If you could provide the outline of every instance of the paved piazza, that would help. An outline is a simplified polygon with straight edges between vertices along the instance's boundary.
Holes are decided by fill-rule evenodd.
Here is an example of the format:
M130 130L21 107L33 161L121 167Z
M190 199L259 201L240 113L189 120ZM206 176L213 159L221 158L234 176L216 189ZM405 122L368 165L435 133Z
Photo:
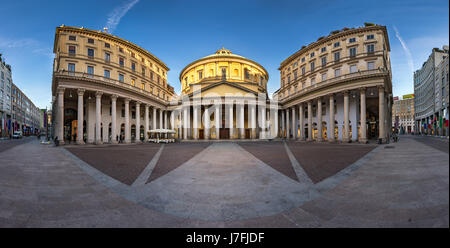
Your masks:
M14 145L8 145L7 141L0 141L0 155L2 159L0 166L0 227L7 227L449 227L449 167L448 140L426 137L401 137L399 142L383 145L339 144L286 141L198 142L183 142L170 144L94 145L57 147L39 144L37 139L28 139Z

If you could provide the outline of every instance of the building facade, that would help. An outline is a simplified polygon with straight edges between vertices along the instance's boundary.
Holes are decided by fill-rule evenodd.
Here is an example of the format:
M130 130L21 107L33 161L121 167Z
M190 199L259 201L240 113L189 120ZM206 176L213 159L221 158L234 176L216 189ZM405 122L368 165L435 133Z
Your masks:
M140 47L128 41L103 31L98 31L75 27L62 26L56 28L54 47L55 54L52 85L53 118L54 136L62 144L75 141L79 144L88 143L95 143L99 144L106 142L116 143L120 141L127 143L134 141L139 142L146 139L147 129L168 128L167 114L168 106L174 95L174 90L167 82L167 72L169 68L157 57Z
M11 116L12 118L11 112L12 108L11 107L11 99L12 77L11 66L5 63L5 61L0 53L0 119L1 123L0 124L0 137L8 137L11 133Z
M34 103L12 82L11 99L11 107L12 105L11 115L12 131L21 131L23 135L27 136L32 135L37 135L40 129L40 109L34 105Z
M61 26L56 28L54 51L55 55L52 87L54 136L63 144L67 142L100 144L106 142L115 143L122 140L126 143L147 141L151 129L176 129L175 137L181 139L253 139L296 138L320 141L324 140L359 141L366 143L368 139L376 139L384 142L389 139L392 103L392 88L388 38L386 27L371 24L364 27L336 31L301 49L281 63L281 88L269 99L267 91L268 73L264 67L254 61L223 48L212 54L194 61L180 71L181 93L178 97L171 86L167 84L166 75L169 68L159 59L139 46L106 32L74 27Z
M384 143L389 139L391 127L392 91L390 56L390 47L386 27L366 23L364 27L338 30L332 32L326 37L320 37L317 41L305 46L282 62L280 66L281 87L273 96L279 100L282 110L280 115L280 132L282 137L293 139L325 141L334 141L338 140L344 142L358 141L365 143L370 139L376 139Z
M213 54L199 59L186 66L180 73L179 77L182 88L179 104L180 114L178 127L185 127L178 133L184 139L264 139L277 135L272 133L275 119L270 115L270 108L275 115L278 106L270 105L267 95L267 83L269 75L265 68L256 62L242 56L234 54L229 50L222 48Z
M414 134L415 130L414 107L414 94L410 94L408 95L404 95L402 100L398 97L394 97L393 105L392 110L392 126L401 134Z
M415 105L415 121L416 129L420 134L435 135L445 135L443 126L445 116L448 121L448 104L446 105L446 100L445 95L449 95L446 92L445 84L448 84L448 62L446 65L445 61L448 57L448 46L444 46L443 49L433 48L432 52L426 62L423 63L422 68L414 72L414 83Z

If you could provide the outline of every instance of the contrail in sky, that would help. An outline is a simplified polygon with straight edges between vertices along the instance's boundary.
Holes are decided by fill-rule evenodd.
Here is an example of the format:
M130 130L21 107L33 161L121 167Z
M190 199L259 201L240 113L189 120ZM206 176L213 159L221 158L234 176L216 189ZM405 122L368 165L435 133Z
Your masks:
M139 0L131 0L117 7L111 12L108 14L108 18L106 26L108 28L108 32L112 34L115 29L119 23L121 19L133 6L139 2Z
M403 39L401 37L396 27L394 25L393 29L394 27L396 37L397 37L401 44L403 49L405 52L407 56L408 64L410 68L411 71L414 72L414 66L412 56L410 51Z

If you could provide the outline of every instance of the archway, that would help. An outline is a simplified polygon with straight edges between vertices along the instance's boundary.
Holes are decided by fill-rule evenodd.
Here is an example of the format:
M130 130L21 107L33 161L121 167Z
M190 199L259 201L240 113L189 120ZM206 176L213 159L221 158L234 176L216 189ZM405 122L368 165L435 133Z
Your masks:
M145 137L145 134L144 127L142 124L140 127L139 135L139 139L142 141L144 141Z
M133 124L131 127L131 140L134 141L136 140L136 126Z

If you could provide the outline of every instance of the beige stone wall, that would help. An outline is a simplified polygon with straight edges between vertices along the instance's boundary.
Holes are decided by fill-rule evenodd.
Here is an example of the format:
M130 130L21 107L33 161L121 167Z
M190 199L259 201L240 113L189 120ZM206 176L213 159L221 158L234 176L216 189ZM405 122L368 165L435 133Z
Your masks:
M150 94L165 100L170 100L174 94L168 90L167 83L167 74L168 68L155 57L148 56L139 50L137 46L131 43L114 36L106 33L87 29L68 27L59 27L55 38L56 70L68 70L69 63L75 64L75 71L87 73L87 66L94 66L94 74L101 77L105 77L105 70L110 70L110 79L119 80L119 73L124 76L123 82L139 89L143 89ZM75 56L69 54L69 46L75 46L76 50ZM94 49L94 57L88 57L88 49ZM119 63L119 58L123 58L124 63L123 67ZM76 40L69 40L69 36L75 36ZM106 53L109 54L110 60L106 60ZM93 39L94 43L88 43L88 39ZM131 70L133 62L135 66L135 71ZM104 44L109 44L109 48Z

